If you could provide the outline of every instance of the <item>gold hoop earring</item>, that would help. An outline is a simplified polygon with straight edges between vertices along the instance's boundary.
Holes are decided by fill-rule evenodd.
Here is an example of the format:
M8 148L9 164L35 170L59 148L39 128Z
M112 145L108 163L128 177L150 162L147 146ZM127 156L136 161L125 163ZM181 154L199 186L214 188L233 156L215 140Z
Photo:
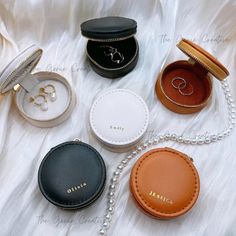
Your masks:
M50 101L52 101L52 102L56 101L57 97L56 95L56 91L55 87L51 84L49 84L41 88L40 89L40 93L43 93L49 96Z
M176 77L172 79L171 83L173 88L177 89L181 95L186 96L190 96L194 93L194 89L192 84L191 83L187 83L185 79L180 77ZM189 92L184 92L184 90L188 89L189 86L190 90Z
M30 98L30 103L32 103L36 106L41 107L39 108L43 111L47 111L48 109L47 100L45 95L43 94L39 94L33 97L32 95Z

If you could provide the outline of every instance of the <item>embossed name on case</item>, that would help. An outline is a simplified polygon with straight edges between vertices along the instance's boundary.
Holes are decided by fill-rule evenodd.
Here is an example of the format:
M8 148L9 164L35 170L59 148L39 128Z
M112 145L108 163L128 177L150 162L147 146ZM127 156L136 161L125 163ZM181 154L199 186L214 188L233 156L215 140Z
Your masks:
M162 195L157 193L154 191L150 191L149 196L153 197L161 201L165 202L169 204L173 204L173 201L170 199Z
M78 191L82 188L86 187L87 185L88 184L84 182L84 183L79 184L81 185L70 187L72 188L67 189L67 193L70 194L70 193Z
M124 131L124 127L120 126L110 125L110 129L120 131L124 132L122 131Z

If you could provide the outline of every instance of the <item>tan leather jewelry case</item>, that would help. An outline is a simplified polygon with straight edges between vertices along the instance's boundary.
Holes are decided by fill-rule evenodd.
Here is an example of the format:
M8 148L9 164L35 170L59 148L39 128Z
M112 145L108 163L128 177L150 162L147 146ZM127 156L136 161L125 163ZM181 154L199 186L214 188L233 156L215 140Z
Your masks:
M188 56L190 60L182 60L176 61L166 66L159 75L156 83L155 90L158 97L164 106L177 113L186 114L197 112L207 105L211 98L212 90L212 75L219 80L224 80L229 74L228 70L214 57L202 48L189 40L185 39L182 39L177 46L180 50Z
M198 173L191 158L184 154L176 150L168 148L158 148L149 151L142 155L135 164L132 170L130 178L130 189L135 200L140 207L148 214L159 219L170 219L184 214L192 208L198 197L200 189L200 182Z

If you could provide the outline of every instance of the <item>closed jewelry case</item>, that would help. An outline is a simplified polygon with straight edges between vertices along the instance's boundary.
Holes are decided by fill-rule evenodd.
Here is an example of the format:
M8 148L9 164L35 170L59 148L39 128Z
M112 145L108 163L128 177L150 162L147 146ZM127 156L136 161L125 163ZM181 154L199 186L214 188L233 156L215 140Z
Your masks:
M16 107L22 116L33 125L40 127L50 127L58 125L68 119L72 112L76 103L76 97L73 89L66 79L62 76L56 73L43 71L32 74L31 73L38 63L42 55L43 51L34 44L23 51L12 60L4 69L0 75L0 93L3 94L14 90L14 99Z
M143 137L148 127L149 121L149 111L146 104L142 98L138 95L130 90L124 89L116 89L112 90L108 90L98 95L92 105L90 112L90 125L92 132L99 141L112 151L116 151L120 152L129 150L133 145L137 144L139 140Z
M134 36L136 32L137 28L137 22L134 20L128 18L112 16L113 17L106 17L94 19L89 20L81 24L81 29L82 35L88 38L87 47L87 56L92 67L95 72L104 77L110 78L114 79L115 78L121 77L133 70L136 65L138 60L139 48L138 43Z
M38 182L40 190L46 199L53 204L64 209L81 209L90 205L99 198L103 191L106 179L106 168L102 157L93 147L85 143L78 141L69 141L52 148L46 155L42 161L38 173Z
M132 170L130 178L130 189L135 201L142 210L149 215L159 219L171 219L184 214L190 210L197 200L200 189L200 182L198 172L193 164L193 160L185 154L170 148L158 148L149 151L142 155L135 164Z
M186 114L197 112L207 105L211 98L212 92L212 75L219 80L224 80L229 74L228 70L214 57L202 48L189 40L183 39L178 43L177 47L189 57L189 61L183 60L176 61L166 66L159 75L155 86L156 93L163 105L169 109L177 113Z

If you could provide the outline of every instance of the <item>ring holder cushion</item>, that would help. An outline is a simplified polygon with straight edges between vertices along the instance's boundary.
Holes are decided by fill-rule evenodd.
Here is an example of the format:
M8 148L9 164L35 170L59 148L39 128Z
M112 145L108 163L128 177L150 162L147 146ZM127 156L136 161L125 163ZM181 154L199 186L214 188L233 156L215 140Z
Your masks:
M90 205L96 200L97 200L102 193L105 185L106 175L106 168L103 160L100 154L91 146L85 143L74 141L63 143L51 149L46 155L41 163L38 173L38 181L41 192L48 201L55 205L65 209L81 209Z
M112 151L125 151L129 149L139 141L144 135L148 127L149 119L149 112L146 104L142 98L138 95L130 90L124 89L116 89L112 90L108 90L97 96L91 108L90 113L90 125L93 133L97 139L109 149Z
M177 113L187 114L196 112L202 109L208 103L211 98L212 90L212 78L211 74L215 76L217 79L222 80L227 77L229 73L225 67L211 55L199 46L188 40L182 39L177 46L187 55L190 57L189 61L185 61L181 60L167 65L159 75L156 84L156 93L162 103L169 109ZM180 86L176 89L173 85L173 80L176 78L181 78L186 82L186 86L182 86L181 81L178 82Z
M16 84L20 84L15 94L15 102L18 109L22 116L32 124L39 127L51 127L60 124L68 118L72 112L76 102L75 93L66 79L57 73L49 72L39 72L31 75L31 72L40 60L43 51L33 44L32 46L23 51L8 64L2 72L0 76L0 92L5 93L12 90ZM47 97L47 101L48 111L43 111L32 102L30 102L31 97L35 97L40 93L40 89L50 84L54 86L56 93L57 99L51 103Z
M140 207L148 214L159 219L170 219L184 214L192 208L198 197L200 189L200 182L197 170L188 156L176 150L168 148L158 148L149 151L142 155L135 164L132 170L130 178L130 188L135 200Z
M89 39L87 45L87 55L90 63L95 72L102 76L109 78L117 78L123 76L128 73L134 68L137 63L139 50L138 43L134 36L136 32L137 28L137 24L134 20L122 17L116 17L106 17L94 19L89 20L81 24L81 31L83 35ZM114 54L114 59L111 60L111 56L105 54L110 54L108 47L115 49L118 52ZM124 57L120 63L115 62L118 60L121 60L121 55Z

